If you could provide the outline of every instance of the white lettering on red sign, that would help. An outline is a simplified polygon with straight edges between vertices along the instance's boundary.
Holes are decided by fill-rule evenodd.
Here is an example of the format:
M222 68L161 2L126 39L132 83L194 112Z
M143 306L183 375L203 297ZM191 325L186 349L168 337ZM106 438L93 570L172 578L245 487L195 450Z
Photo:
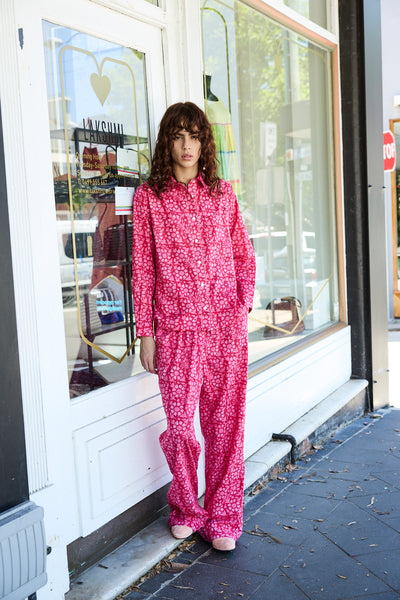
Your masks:
M394 136L392 131L388 130L383 133L383 151L384 171L389 172L394 170L396 165L396 149Z
M391 143L389 144L385 144L383 150L383 154L384 160L389 159L390 159L395 156L395 143Z

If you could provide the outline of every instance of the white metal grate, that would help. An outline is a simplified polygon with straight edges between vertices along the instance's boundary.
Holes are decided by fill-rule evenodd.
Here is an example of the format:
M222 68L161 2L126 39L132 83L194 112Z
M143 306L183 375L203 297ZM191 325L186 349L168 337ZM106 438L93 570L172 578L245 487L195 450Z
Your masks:
M27 502L0 515L0 599L9 600L20 600L32 594L45 584L47 580L46 571L46 544L43 520L43 509L32 502Z

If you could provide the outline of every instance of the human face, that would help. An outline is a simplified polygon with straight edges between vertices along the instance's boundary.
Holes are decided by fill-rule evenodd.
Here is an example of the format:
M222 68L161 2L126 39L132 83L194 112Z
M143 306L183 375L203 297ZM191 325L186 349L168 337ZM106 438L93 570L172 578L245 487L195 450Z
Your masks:
M186 183L191 179L197 176L198 172L198 164L201 152L201 144L198 133L197 131L190 132L185 129L182 129L174 136L171 154L174 174L177 179Z

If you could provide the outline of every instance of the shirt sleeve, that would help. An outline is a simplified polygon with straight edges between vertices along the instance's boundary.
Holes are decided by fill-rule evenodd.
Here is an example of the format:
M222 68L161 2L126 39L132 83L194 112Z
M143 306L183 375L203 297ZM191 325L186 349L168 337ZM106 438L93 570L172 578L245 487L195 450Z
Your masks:
M153 336L153 302L155 286L155 250L154 239L152 231L148 197L148 191L141 185L136 191L133 202L133 236L132 259L132 274L134 305L134 310L136 322L136 337Z
M228 190L230 204L231 224L231 239L237 286L237 293L240 302L250 310L252 308L255 286L256 263L255 258L255 254L239 208L238 202L230 184Z

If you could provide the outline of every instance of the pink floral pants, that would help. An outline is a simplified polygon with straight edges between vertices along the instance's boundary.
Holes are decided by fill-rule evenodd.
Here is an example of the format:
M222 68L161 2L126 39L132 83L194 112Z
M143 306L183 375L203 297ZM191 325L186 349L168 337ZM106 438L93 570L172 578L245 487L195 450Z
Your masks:
M157 367L163 404L167 419L167 430L160 435L160 443L173 476L167 498L171 509L169 520L169 525L186 525L197 531L208 541L225 536L237 539L242 533L244 465L243 448L248 358L247 315L240 315L230 328L219 333L203 331L184 331L158 332L156 336L157 350ZM206 489L203 509L198 502L198 488L197 469L200 452L200 445L195 436L194 415L198 402L201 427L205 442L205 467Z

